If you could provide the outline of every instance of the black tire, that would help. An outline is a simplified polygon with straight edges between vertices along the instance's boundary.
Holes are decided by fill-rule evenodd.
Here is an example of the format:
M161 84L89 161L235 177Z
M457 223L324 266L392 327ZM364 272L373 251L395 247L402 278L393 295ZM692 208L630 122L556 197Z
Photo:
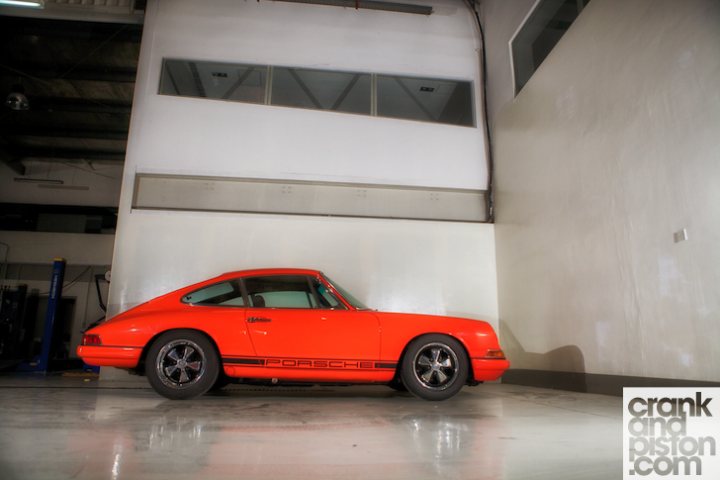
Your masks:
M149 350L146 361L146 374L150 384L156 392L167 398L180 400L194 398L207 392L217 381L219 374L219 363L218 356L213 345L206 336L199 332L191 330L173 330L163 334L154 341Z
M408 346L401 365L401 380L409 392L420 398L431 401L440 401L450 398L459 392L467 381L469 369L469 363L465 350L458 341L446 335L434 334L428 334L413 340Z
M398 377L399 378L394 378L389 384L388 382L388 386L394 390L400 392L405 392L409 391L407 389L400 378Z
M210 389L211 392L219 391L231 383L231 381L229 377L224 374L225 373L220 372L217 378L217 379L213 385Z

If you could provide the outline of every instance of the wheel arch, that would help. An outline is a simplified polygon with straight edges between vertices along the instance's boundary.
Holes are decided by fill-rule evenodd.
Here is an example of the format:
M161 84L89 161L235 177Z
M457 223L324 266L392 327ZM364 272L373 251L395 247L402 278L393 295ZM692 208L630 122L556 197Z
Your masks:
M471 358L467 347L461 337L446 332L436 331L426 332L418 334L407 341L402 351L398 360L395 372L394 379L399 379L403 362L410 344L421 337L431 335L442 335L457 341L462 347L468 363L468 377L465 381L466 384L472 384L474 381L474 375Z
M196 328L187 328L176 327L172 328L168 328L157 333L147 341L143 348L136 368L134 369L136 374L145 375L145 366L148 353L153 343L162 335L169 332L183 330L196 332L206 337L213 347L217 356L221 375L223 372L222 358L217 344L210 334L200 329Z

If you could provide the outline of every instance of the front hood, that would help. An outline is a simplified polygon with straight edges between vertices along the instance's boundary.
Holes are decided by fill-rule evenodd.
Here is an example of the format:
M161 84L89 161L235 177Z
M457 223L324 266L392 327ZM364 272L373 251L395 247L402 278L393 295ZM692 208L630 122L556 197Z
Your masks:
M433 322L439 324L451 323L454 324L477 328L478 324L484 324L490 326L489 322L484 320L461 317L437 315L413 313L393 312L375 312L379 319L386 320L416 322Z

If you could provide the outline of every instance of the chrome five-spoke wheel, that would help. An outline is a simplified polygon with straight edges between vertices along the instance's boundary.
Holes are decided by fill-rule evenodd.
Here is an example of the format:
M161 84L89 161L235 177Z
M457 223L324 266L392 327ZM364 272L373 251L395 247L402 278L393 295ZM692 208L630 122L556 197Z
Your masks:
M458 359L456 353L445 345L441 343L431 343L423 347L416 355L414 361L415 378L427 388L433 390L443 390L452 384L455 380L458 374Z
M176 340L167 344L161 349L157 359L156 367L159 379L167 386L176 388L189 385L195 383L201 379L205 372L206 361L202 349L195 343L189 340Z

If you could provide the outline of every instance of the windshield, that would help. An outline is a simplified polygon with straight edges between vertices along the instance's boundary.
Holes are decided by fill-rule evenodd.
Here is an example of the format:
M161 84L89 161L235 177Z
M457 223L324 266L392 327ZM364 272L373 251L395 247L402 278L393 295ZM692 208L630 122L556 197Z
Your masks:
M350 305L359 310L371 310L358 300L347 291L338 284L325 275L323 273L323 278L347 301Z

